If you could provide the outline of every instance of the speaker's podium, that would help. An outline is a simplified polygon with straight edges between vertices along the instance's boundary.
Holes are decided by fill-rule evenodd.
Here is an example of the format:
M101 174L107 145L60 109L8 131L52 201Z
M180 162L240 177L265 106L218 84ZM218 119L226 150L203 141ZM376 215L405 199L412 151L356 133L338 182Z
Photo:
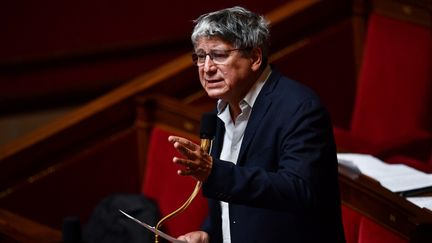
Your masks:
M362 217L366 217L372 222L384 231L388 232L398 239L397 242L432 242L432 211L417 206L398 194L391 191L384 187L377 181L363 174L358 171L340 164L339 167L339 181L344 211L344 225L347 242L350 242L349 238L353 239L352 232L350 232L347 220L347 210L352 210ZM372 235L368 231L369 236L364 236L360 241L361 229L357 229L355 242L394 242L395 240L376 239L382 237L380 233L376 231ZM376 238L373 241L364 239L368 237Z

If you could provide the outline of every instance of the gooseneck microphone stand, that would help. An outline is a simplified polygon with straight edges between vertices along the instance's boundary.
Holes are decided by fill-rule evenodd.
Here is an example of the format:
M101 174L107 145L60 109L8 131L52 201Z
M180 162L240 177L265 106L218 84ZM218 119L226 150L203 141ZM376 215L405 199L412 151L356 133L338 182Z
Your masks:
M212 140L215 136L216 124L217 117L215 113L204 113L201 118L201 122L200 135L201 141L200 145L201 149L207 153L209 153L211 148ZM178 215L184 211L192 202L196 196L199 192L202 186L202 182L198 180L193 191L187 200L177 209L164 217L156 224L155 229L155 243L158 243L158 233L161 226L167 221Z

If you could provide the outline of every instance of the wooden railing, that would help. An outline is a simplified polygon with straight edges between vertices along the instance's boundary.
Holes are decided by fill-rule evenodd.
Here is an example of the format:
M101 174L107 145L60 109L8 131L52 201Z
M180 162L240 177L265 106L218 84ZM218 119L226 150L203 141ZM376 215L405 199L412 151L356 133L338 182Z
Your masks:
M6 210L0 209L0 242L33 243L58 243L62 242L61 236L61 232L59 231L32 221L28 219L12 213Z

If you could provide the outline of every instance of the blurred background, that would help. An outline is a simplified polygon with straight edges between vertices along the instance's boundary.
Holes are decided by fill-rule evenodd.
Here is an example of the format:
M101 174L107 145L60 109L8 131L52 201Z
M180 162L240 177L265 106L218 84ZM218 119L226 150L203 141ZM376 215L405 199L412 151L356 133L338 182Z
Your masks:
M53 229L56 235L61 228L61 222L67 215L76 215L85 223L97 204L104 198L115 193L145 193L147 175L155 172L147 170L154 141L162 144L154 134L159 128L168 133L180 133L197 140L200 115L214 107L214 100L208 99L202 90L190 56L192 49L190 38L194 19L206 12L239 5L266 16L271 25L270 62L289 77L307 85L316 91L329 111L333 122L338 150L371 154L391 163L403 163L428 173L432 173L432 0L272 0L262 1L204 0L172 1L83 1L84 0L3 1L0 6L0 208Z

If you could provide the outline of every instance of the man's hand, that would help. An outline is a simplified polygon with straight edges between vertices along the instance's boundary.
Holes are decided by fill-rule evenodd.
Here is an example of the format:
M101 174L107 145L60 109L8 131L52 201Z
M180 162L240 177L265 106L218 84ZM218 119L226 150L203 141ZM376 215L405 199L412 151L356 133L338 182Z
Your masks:
M208 243L209 241L209 237L207 233L203 231L194 231L178 237L179 240L181 240L185 241L189 243Z
M185 167L184 169L178 171L179 175L187 176L191 176L200 181L203 182L207 179L210 174L212 166L213 160L211 156L206 152L198 145L185 138L174 136L169 136L168 141L172 143L175 149L181 153L185 158L174 157L173 160L174 163L181 165Z

